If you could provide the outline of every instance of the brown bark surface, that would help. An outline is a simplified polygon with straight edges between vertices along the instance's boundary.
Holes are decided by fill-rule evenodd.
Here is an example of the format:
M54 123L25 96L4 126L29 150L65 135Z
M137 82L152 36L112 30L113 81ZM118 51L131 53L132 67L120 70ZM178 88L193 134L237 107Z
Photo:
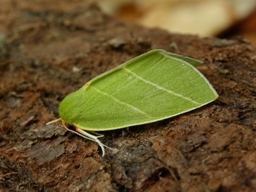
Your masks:
M0 73L1 77L0 86L0 191L142 191L188 191L192 192L205 191L256 191L256 49L243 38L228 40L212 38L201 38L194 36L173 34L157 29L148 29L134 25L122 23L104 15L94 6L90 6L81 1L16 1L2 0L0 8ZM119 149L118 153L107 150L106 156L101 157L101 151L97 144L67 132L57 123L45 127L45 123L58 117L58 105L65 96L81 87L90 79L142 53L157 48L203 60L204 64L198 68L208 79L220 95L218 100L202 108L180 116L155 123L119 130L106 132L101 140L105 145Z

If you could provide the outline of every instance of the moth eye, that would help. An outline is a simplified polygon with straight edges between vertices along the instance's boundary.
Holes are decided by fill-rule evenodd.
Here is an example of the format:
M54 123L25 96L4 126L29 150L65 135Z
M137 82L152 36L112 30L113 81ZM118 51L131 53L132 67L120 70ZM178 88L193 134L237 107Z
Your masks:
M67 123L64 124L71 130L75 130L76 128L73 124Z

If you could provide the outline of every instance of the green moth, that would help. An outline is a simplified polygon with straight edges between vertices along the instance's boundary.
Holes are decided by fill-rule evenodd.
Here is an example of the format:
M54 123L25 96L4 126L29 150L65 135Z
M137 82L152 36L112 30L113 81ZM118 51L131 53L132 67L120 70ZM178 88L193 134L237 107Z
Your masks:
M112 130L149 123L179 115L198 108L207 104L218 98L218 95L214 89L208 81L195 67L203 63L202 62L191 58L167 52L163 50L157 49L141 55L127 62L92 79L81 88L64 98L59 107L59 112L60 118L46 124L62 121L63 126L70 131L90 140L97 142L101 148L104 157L105 152L104 147L107 147L98 138L104 135L96 136L86 132L105 131ZM66 125L66 123L76 127L76 131L69 129Z

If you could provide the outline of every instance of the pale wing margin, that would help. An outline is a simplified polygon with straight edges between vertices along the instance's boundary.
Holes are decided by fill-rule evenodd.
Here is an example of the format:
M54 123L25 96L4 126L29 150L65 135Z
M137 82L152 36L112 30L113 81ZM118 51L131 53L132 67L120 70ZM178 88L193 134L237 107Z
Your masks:
M195 71L203 78L206 83L207 81L207 84L214 94L214 96L215 94L217 99L218 97L218 93L216 91L205 76L200 72L197 70L196 66L199 66L197 65L193 65L188 62L185 60L183 60L177 57L173 57L167 54L169 53L167 52L163 50L164 51L160 51L160 55L161 54L166 57L171 57L171 58L181 62L183 62L190 67ZM198 62L202 62L200 61L198 60Z

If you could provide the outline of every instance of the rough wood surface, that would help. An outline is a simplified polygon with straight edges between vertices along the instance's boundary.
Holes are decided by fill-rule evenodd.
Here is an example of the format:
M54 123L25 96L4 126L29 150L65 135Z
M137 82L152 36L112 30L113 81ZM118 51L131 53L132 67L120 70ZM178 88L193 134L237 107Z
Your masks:
M0 69L1 80L0 85L0 191L142 191L252 191L256 190L256 56L256 50L251 44L242 39L225 40L213 38L201 39L195 36L172 34L156 29L146 29L142 27L119 22L104 15L94 6L90 6L81 1L37 1L37 4L29 1L11 1L3 0L5 11L0 14ZM102 142L120 151L114 153L108 150L106 156L102 158L100 148L94 143L67 132L57 123L45 127L46 122L58 117L57 109L60 102L67 94L78 89L93 77L155 47L205 61L199 69L209 80L220 95L218 100L200 109L177 117L151 124L106 132Z

